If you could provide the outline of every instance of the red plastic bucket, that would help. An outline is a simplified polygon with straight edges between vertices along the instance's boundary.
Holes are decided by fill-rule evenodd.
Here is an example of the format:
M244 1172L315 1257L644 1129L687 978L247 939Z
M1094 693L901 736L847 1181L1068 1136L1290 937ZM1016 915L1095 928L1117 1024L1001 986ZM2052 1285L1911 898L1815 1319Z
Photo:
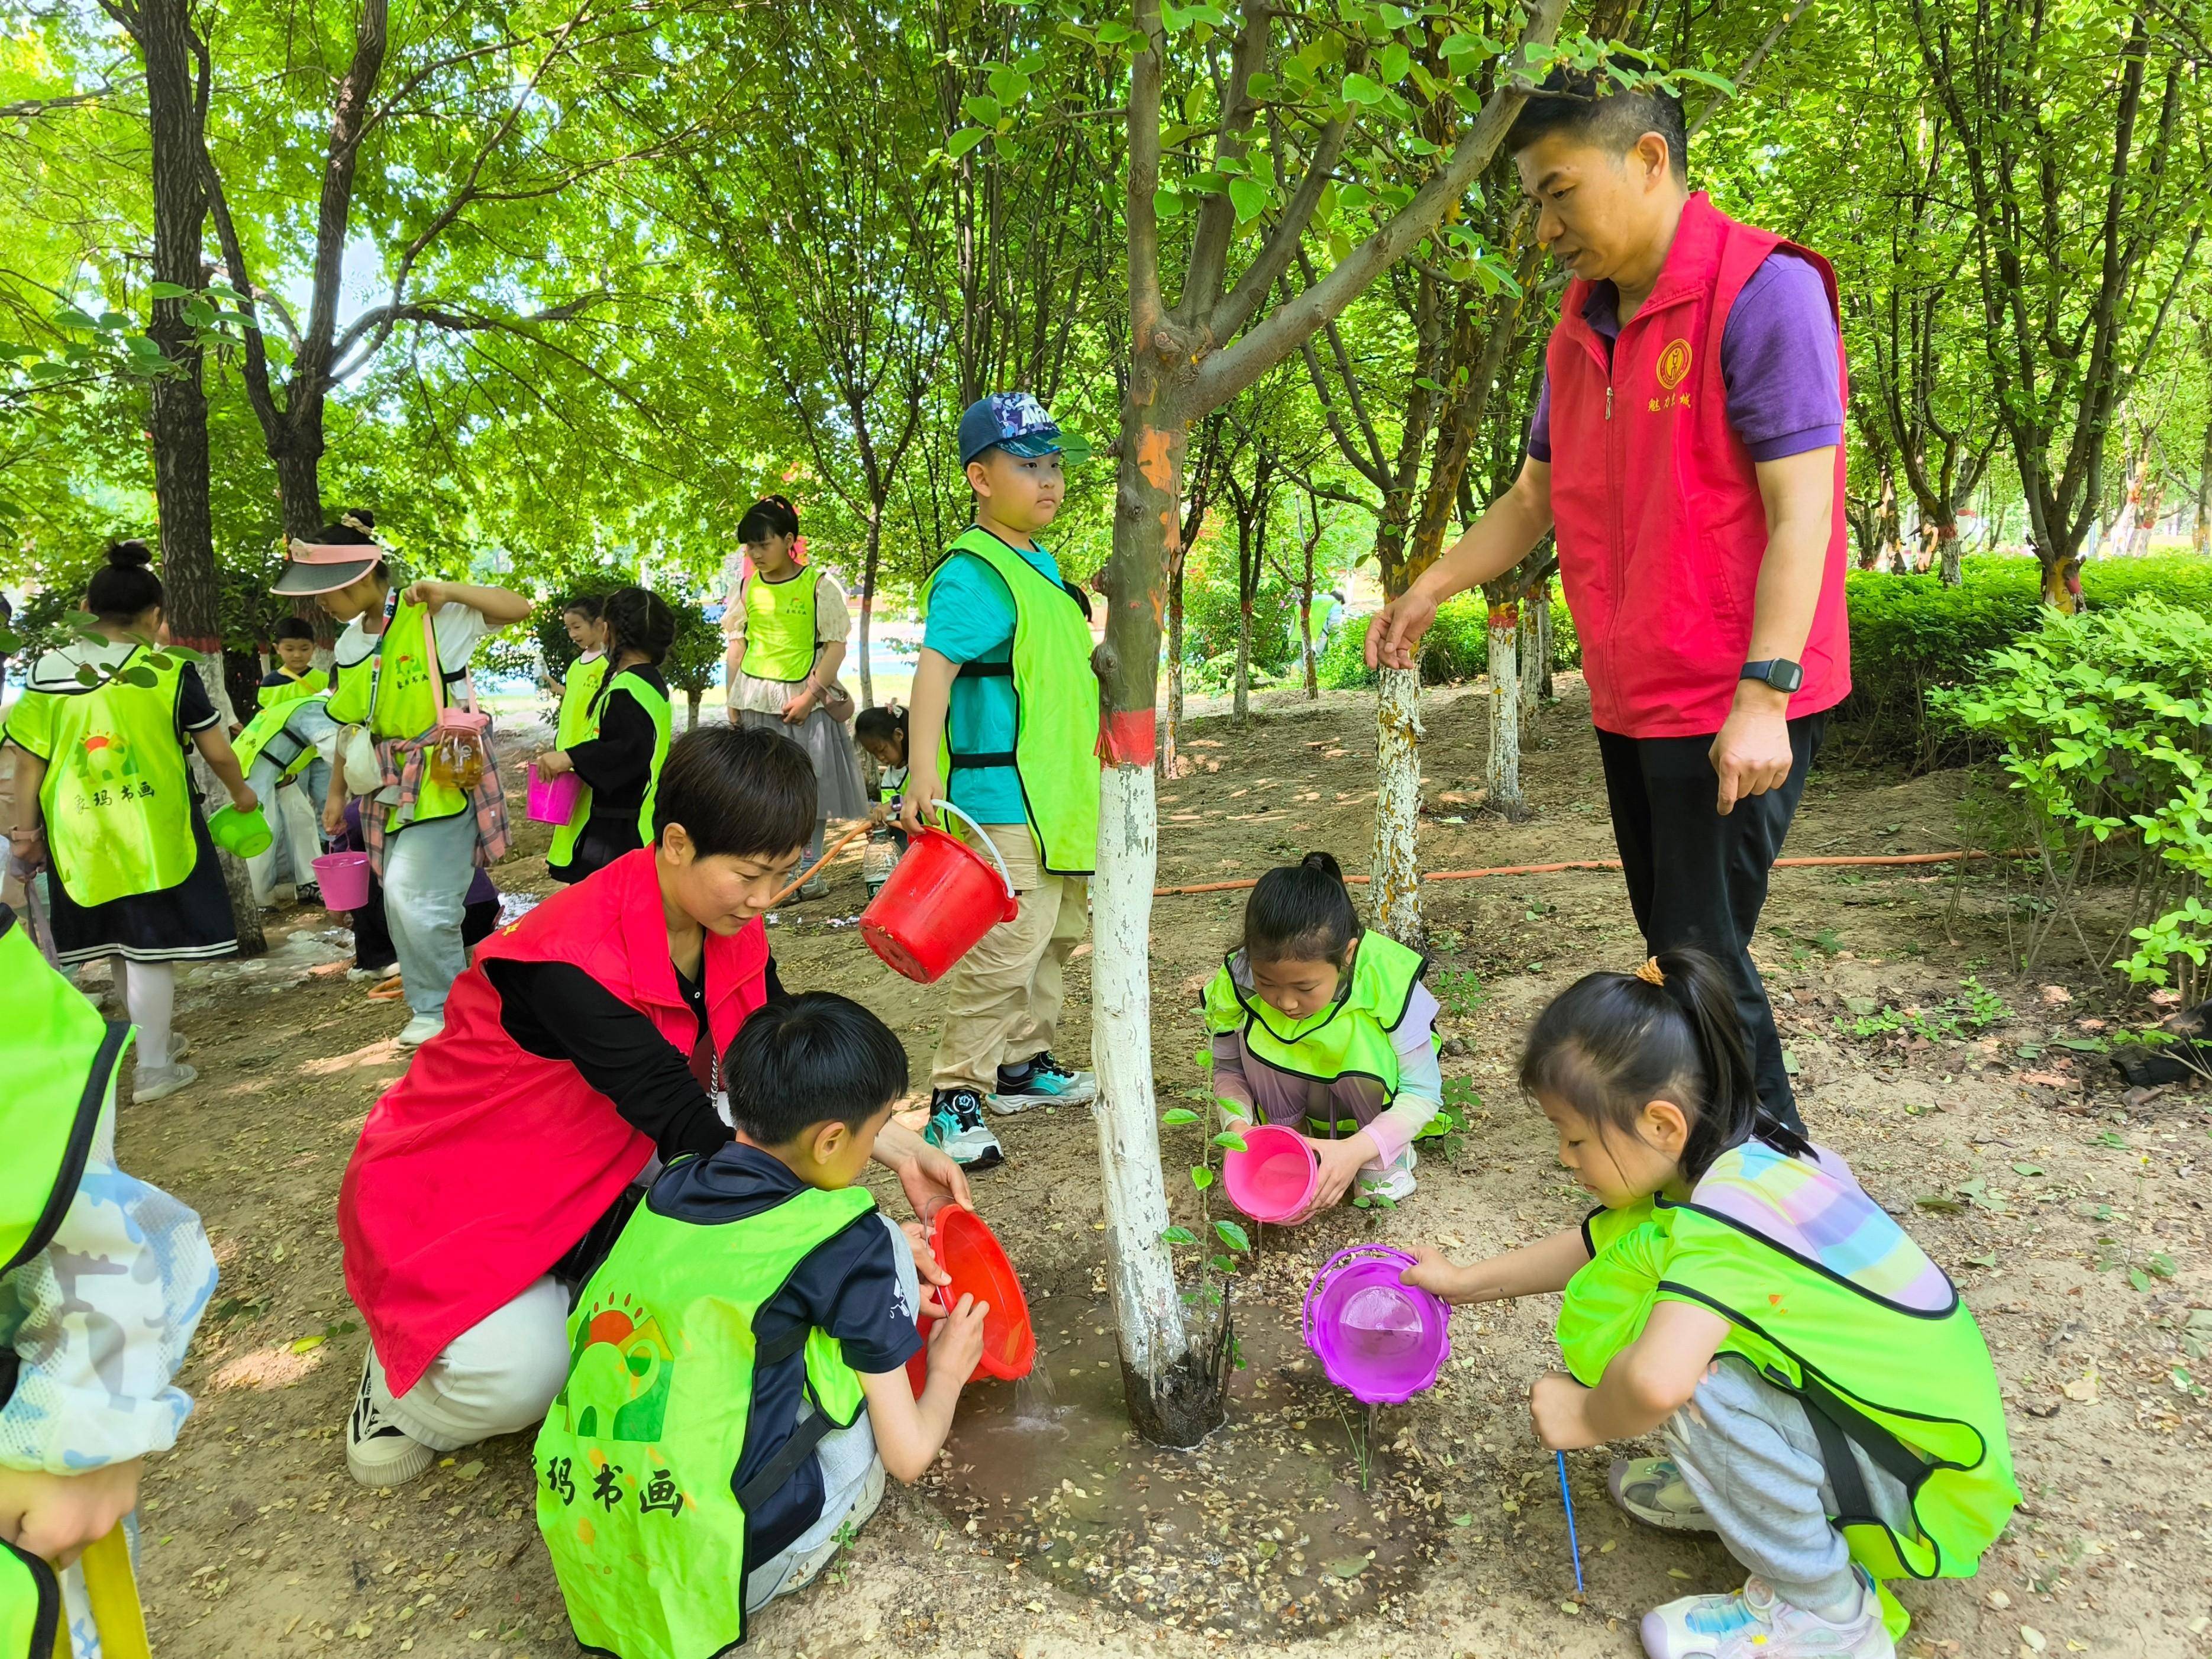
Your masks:
M1262 1222L1284 1222L1299 1214L1311 1201L1319 1185L1319 1160L1310 1146L1292 1129L1279 1125L1257 1125L1241 1130L1246 1150L1224 1153L1222 1182L1231 1201L1248 1216Z
M327 912L350 912L362 908L368 902L371 872L369 857L364 853L340 852L319 856L311 860Z
M527 768L527 814L532 822L552 825L564 825L571 819L582 787L580 780L574 771L558 774L550 778L541 776L534 763Z
M1027 1376L1035 1364L1036 1337L1026 1299L1012 1265L990 1229L972 1212L950 1204L939 1212L932 1226L931 1244L939 1265L950 1275L951 1284L936 1288L939 1298L949 1310L964 1293L990 1304L984 1320L983 1348L978 1370L994 1378L1011 1381Z
M858 919L861 934L876 955L901 975L926 985L937 980L994 926L1017 918L1019 904L1010 878L981 827L957 808L941 801L939 805L973 826L991 861L950 833L925 826L919 830L883 887Z

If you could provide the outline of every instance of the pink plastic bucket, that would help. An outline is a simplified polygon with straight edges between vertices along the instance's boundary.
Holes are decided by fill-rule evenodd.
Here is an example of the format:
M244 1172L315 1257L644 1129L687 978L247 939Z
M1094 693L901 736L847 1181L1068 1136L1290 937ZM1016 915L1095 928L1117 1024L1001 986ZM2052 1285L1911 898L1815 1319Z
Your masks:
M532 821L550 825L567 824L573 816L582 787L580 780L573 771L558 774L550 778L542 777L533 762L527 769L527 814Z
M1282 1222L1298 1215L1312 1200L1319 1185L1319 1161L1310 1147L1294 1130L1280 1125L1259 1125L1241 1131L1246 1151L1228 1151L1224 1157L1223 1182L1230 1200L1246 1215L1261 1222Z
M1400 1404L1433 1384L1450 1352L1448 1306L1433 1293L1401 1283L1401 1275L1416 1259L1406 1251L1372 1243L1352 1246L1329 1258L1310 1283L1304 1304L1304 1330L1308 1346L1320 1359L1328 1379L1367 1404Z
M362 908L368 902L371 873L369 857L363 853L339 852L316 857L312 862L325 910L336 913L350 912Z

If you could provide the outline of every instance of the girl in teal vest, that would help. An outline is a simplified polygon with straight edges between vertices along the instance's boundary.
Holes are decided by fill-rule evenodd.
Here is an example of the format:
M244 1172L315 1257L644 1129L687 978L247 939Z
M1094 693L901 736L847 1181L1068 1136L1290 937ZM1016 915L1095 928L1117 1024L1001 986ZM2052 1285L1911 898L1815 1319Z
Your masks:
M430 737L443 709L466 706L470 664L477 643L491 631L528 619L529 600L503 587L426 580L397 587L385 548L376 541L374 514L353 508L307 541L295 538L273 591L283 596L311 596L345 627L334 647L334 687L320 715L325 730L350 726L325 806L324 831L334 839L343 833L348 798L360 796L362 828L382 896L411 1017L397 1037L402 1048L416 1048L442 1030L446 999L467 960L463 933L466 898L476 869L498 863L508 842L505 802L489 728L479 735L481 768L452 771L438 763ZM286 727L300 736L304 714Z
M1405 1278L1457 1304L1564 1291L1556 1331L1568 1370L1540 1377L1530 1394L1533 1425L1546 1447L1571 1450L1662 1431L1667 1457L1615 1461L1608 1486L1622 1509L1656 1527L1714 1532L1753 1575L1739 1593L1687 1596L1647 1613L1640 1634L1650 1659L1891 1659L1907 1619L1882 1580L1969 1576L2018 1503L1993 1363L1953 1284L1857 1183L1841 1158L1763 1115L1729 981L1711 957L1689 950L1665 952L1633 974L1587 975L1540 1013L1526 1044L1520 1081L1557 1129L1559 1158L1601 1203L1583 1224L1495 1260L1459 1267L1423 1246Z
M610 666L585 712L580 733L537 757L535 763L542 777L574 770L586 786L568 823L557 828L549 854L549 871L557 881L577 882L652 841L655 787L670 742L671 716L668 689L659 668L674 637L675 618L665 600L641 587L619 588L605 600L599 625Z
M145 1103L185 1089L198 1075L171 1048L175 963L234 955L236 929L224 880L185 763L185 747L196 748L241 811L258 805L196 669L152 644L165 625L165 593L143 541L118 543L88 585L84 603L99 637L47 653L33 665L25 694L9 715L5 738L24 753L16 770L17 820L10 841L26 866L51 863L52 922L58 961L64 966L109 957L117 989L139 1032L134 1099Z
M1243 941L1207 985L1201 1004L1212 1038L1216 1095L1226 1117L1288 1126L1305 1138L1319 1159L1322 1178L1309 1214L1336 1203L1356 1182L1362 1194L1396 1201L1415 1190L1413 1140L1431 1127L1441 1111L1442 1084L1432 1026L1439 1004L1421 981L1425 958L1383 934L1363 929L1334 857L1314 851L1297 866L1276 867L1261 877L1246 907Z
M753 503L738 521L738 537L752 572L735 585L724 618L728 704L732 723L776 730L802 746L813 765L817 782L817 823L805 854L808 866L819 859L829 820L860 818L868 811L850 733L830 708L851 629L846 594L834 576L817 566L802 564L804 543L796 511L785 497L775 495ZM826 878L817 876L800 889L801 898L819 897L828 890ZM848 698L839 705L849 714Z

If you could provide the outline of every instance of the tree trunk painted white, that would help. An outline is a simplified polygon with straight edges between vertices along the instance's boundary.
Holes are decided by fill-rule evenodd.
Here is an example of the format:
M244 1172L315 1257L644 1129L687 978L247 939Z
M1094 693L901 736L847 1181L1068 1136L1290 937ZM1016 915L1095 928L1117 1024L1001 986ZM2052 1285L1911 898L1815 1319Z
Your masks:
M1154 774L1151 766L1109 765L1102 773L1097 869L1091 887L1093 934L1093 1065L1099 1088L1093 1111L1100 1139L1109 1285L1122 1364L1147 1385L1130 1396L1172 1394L1170 1373L1188 1354L1189 1346L1170 1249L1160 1237L1170 1224L1161 1164L1152 1061L1149 927L1157 866L1158 824Z
M1516 645L1519 669L1519 721L1522 732L1533 732L1540 714L1542 668L1546 653L1540 635L1548 607L1533 598L1520 607Z
M1523 805L1520 777L1520 721L1521 687L1516 651L1517 607L1510 605L1490 607L1487 633L1489 689L1489 744L1486 780L1490 806L1509 816L1517 816Z
M1376 812L1370 894L1370 926L1418 949L1424 937L1418 853L1418 820L1420 800L1419 740L1424 732L1419 712L1419 674L1418 666L1408 670L1382 669L1379 675L1376 726Z

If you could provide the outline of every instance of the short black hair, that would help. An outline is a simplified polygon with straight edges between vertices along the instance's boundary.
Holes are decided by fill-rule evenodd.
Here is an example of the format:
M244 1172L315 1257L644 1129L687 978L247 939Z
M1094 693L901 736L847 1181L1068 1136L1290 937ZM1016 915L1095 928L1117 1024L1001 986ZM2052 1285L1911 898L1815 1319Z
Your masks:
M763 1146L786 1146L817 1126L835 1121L856 1129L905 1094L909 1082L908 1059L902 1042L882 1019L859 1003L832 993L811 992L770 1002L747 1018L724 1057L732 1121L749 1139Z
M860 711L854 719L854 732L856 738L887 743L905 740L908 728L908 714L906 709L875 706Z
M573 611L580 614L588 621L597 622L601 617L604 602L602 597L595 594L580 593L569 599L562 607L563 614Z
M84 610L114 625L127 624L149 610L166 606L164 586L151 570L153 554L143 540L133 538L113 543L107 548L104 562L94 573L87 586Z
M1268 963L1282 961L1340 962L1362 930L1339 863L1331 854L1319 850L1308 853L1298 865L1273 867L1261 876L1246 906L1243 947L1249 963Z
M272 631L272 643L289 640L303 640L312 642L315 637L313 625L304 617L294 615L279 619Z
M653 665L661 664L674 639L675 617L665 600L642 587L629 586L616 590L605 599L602 615L608 629L607 653L611 659L617 657L625 648L641 651Z
M787 497L777 495L762 498L747 509L738 522L738 538L741 544L765 541L770 535L797 537L800 526L795 508Z
M687 731L672 744L665 758L655 793L654 832L656 844L671 824L682 824L700 856L781 857L805 846L813 831L818 791L811 758L795 741L766 728L704 726Z
M1521 107L1504 141L1509 154L1515 154L1557 132L1624 156L1647 131L1659 134L1668 145L1672 171L1678 179L1686 182L1687 126L1680 98L1653 82L1624 88L1606 69L1560 68L1551 72ZM1650 67L1640 56L1617 54L1613 64L1625 72L1644 76Z

